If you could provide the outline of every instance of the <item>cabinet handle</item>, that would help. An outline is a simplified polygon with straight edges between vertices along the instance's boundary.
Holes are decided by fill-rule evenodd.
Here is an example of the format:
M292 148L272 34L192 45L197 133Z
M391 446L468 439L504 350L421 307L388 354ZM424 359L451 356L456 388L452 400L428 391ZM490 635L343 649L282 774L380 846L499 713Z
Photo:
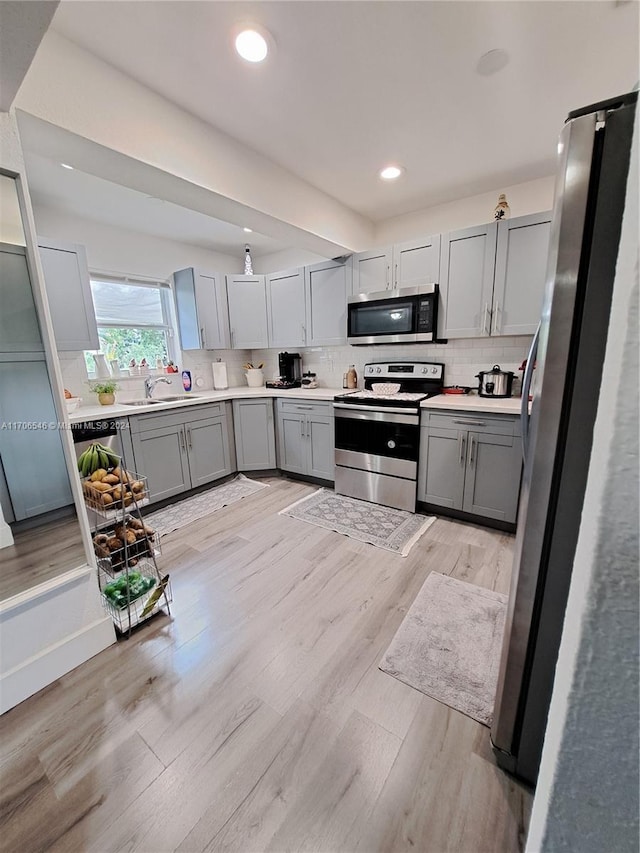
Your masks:
M234 349L235 347L235 329L231 329L231 348Z
M500 303L496 303L493 314L493 327L492 334L495 335L499 334L500 329L499 316L501 313L501 308Z
M390 289L390 264L387 264L386 271L386 286L385 284L386 289Z
M303 346L306 342L306 328L304 324L301 324L301 328L302 342Z
M187 426L187 434L188 446L191 451L192 448L192 441L191 428Z
M459 425L482 426L486 426L486 423L484 422L469 420L453 420L454 423Z
M312 410L313 408L313 406L296 405L296 410Z
M394 282L396 289L398 286L398 265L396 262L394 272Z
M488 303L485 303L483 318L482 330L485 335L489 336L490 334L491 314Z
M185 442L184 429L180 429L180 442L181 448L183 452L186 450Z
M200 329L201 349L206 349L206 344L204 328L202 326Z
M468 463L469 467L473 467L474 459L474 451L475 439L471 436L469 446L469 456Z
M300 421L301 433L301 437L304 437L305 433L304 432L304 420L302 420Z
M464 465L466 444L466 438L465 434L461 432L458 437L459 449L459 461L460 465Z

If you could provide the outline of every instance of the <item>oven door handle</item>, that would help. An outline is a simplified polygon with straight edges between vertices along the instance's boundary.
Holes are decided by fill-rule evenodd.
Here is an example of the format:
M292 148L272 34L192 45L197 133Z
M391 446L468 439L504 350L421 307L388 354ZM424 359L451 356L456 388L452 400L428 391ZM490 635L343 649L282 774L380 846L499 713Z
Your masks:
M409 412L405 409L399 409L391 407L385 408L380 408L372 406L359 406L355 405L334 403L335 417L338 418L368 421L379 421L412 425L419 425L419 414Z

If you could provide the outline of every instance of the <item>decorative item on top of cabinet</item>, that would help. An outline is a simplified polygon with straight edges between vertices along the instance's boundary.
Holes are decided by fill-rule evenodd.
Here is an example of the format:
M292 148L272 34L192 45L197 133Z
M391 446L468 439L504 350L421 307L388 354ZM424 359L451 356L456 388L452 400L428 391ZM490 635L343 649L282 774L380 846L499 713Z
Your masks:
M181 346L182 350L211 349L227 349L231 346L228 314L226 281L220 273L208 273L192 268L176 271L173 276L176 310Z
M264 275L251 276L237 275L227 275L227 284L228 304L231 335L231 347L235 349L255 349L268 347L266 284Z
M96 350L100 348L85 248L81 245L64 243L38 237L38 245L44 276L49 306L55 337L56 347L59 352L68 351Z
M508 219L510 215L510 208L507 201L505 194L500 194L498 198L498 202L494 211L494 220L501 220Z
M345 345L347 334L347 299L352 287L352 262L350 258L345 261L328 261L305 267L306 329L306 346Z

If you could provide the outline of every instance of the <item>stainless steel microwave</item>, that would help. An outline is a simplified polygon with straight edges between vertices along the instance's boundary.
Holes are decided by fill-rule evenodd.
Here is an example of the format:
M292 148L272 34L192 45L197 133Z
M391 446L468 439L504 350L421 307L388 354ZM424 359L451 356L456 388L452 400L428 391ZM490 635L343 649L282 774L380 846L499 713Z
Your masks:
M438 284L428 284L423 286L410 287L352 296L348 300L347 325L347 340L349 344L358 345L429 342L437 340Z

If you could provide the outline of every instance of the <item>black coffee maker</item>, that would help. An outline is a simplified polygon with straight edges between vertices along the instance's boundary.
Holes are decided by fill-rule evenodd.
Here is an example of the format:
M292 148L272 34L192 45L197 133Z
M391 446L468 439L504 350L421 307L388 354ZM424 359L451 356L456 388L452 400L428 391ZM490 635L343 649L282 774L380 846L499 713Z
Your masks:
M267 381L265 387L274 388L296 388L301 387L302 367L301 355L297 353L280 352L278 356L279 380Z

